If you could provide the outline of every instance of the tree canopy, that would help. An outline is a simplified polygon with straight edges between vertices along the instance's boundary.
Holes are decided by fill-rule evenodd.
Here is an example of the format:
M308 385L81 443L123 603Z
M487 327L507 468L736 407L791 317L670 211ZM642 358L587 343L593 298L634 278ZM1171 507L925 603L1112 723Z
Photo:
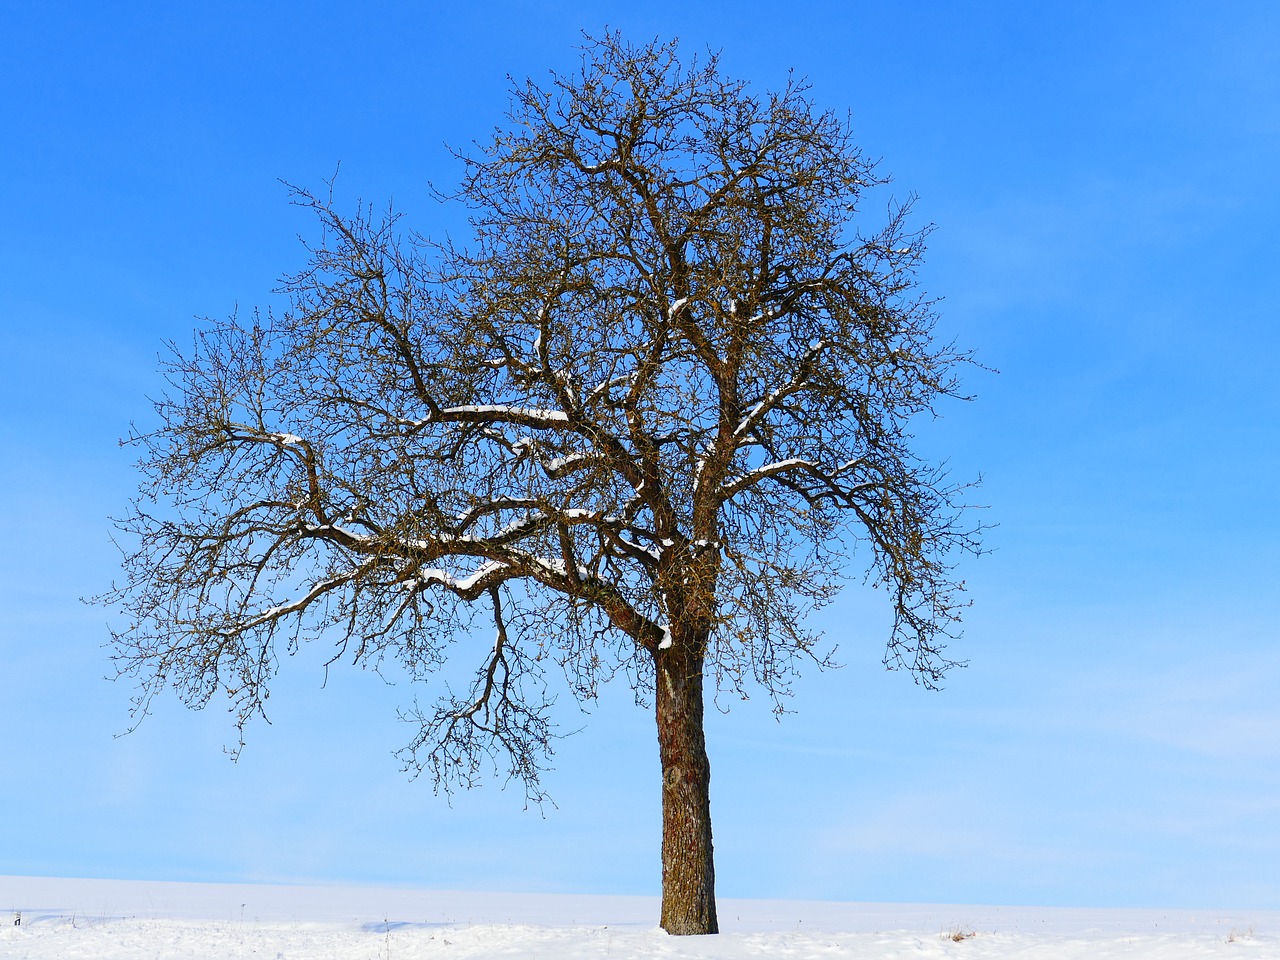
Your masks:
M954 374L967 355L934 338L934 305L914 283L925 240L899 204L866 233L861 201L885 181L853 143L848 119L817 108L801 80L763 96L722 74L717 56L682 58L675 42L633 46L612 34L586 43L578 72L515 86L507 123L469 154L453 200L471 211L467 242L433 239L365 206L344 214L330 196L294 191L321 224L304 269L286 279L287 311L205 323L190 350L173 349L156 428L138 433L142 494L120 525L132 538L124 584L109 596L130 618L115 640L120 671L141 681L138 707L169 686L192 706L227 697L241 727L262 710L282 655L311 640L334 644L333 660L397 665L422 680L456 656L476 663L473 685L411 710L418 727L405 759L444 787L472 785L494 760L538 799L553 731L546 669L560 667L583 702L618 674L656 709L664 780L664 926L676 933L715 930L702 693L704 675L716 689L783 697L802 663L828 663L831 646L806 625L805 614L831 599L846 577L865 575L887 591L894 618L885 660L933 686L951 664L943 649L964 605L951 557L978 545L943 469L914 455L907 423L959 391Z

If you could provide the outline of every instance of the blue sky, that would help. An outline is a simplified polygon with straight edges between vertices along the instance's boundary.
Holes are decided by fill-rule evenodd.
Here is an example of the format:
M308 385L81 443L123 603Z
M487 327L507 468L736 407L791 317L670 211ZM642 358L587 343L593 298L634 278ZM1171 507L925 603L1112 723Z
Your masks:
M445 147L483 138L505 109L507 80L571 66L580 29L620 28L632 39L678 36L690 47L722 49L725 70L765 89L806 73L819 104L848 111L859 142L937 227L921 280L942 301L942 327L1000 373L971 372L966 384L978 398L919 428L920 445L963 478L982 476L991 554L964 567L974 604L955 654L971 663L934 694L879 665L887 624L878 596L851 588L819 623L840 645L845 669L806 678L781 725L761 700L709 718L719 892L728 896L1081 905L1262 908L1280 901L1280 655L1274 614L1280 530L1275 276L1280 255L1280 9L1271 3L905 3L711 4L478 3L460 6L406 3L7 4L0 13L0 304L5 366L0 382L0 580L0 873L176 879L386 883L478 889L657 892L659 782L652 719L615 688L590 717L568 709L551 789L559 807L524 812L520 791L494 784L447 802L401 774L392 752L410 737L395 715L414 692L352 669L323 676L320 650L292 662L238 764L221 753L235 732L220 706L192 714L169 697L127 738L129 688L104 681L109 611L80 604L119 576L109 522L137 486L130 453L115 444L133 420L147 424L163 340L186 341L199 318L270 303L277 278L303 263L297 236L312 229L278 179L319 187L341 161L340 201L394 201L424 233L460 232L459 215L429 199L428 182L449 186L459 173Z

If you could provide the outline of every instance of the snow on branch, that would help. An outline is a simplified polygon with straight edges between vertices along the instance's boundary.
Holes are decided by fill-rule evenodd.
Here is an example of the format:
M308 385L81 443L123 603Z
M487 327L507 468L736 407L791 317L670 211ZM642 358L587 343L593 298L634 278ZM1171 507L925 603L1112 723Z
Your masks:
M786 384L773 390L757 403L752 408L740 421L734 429L732 436L736 440L748 434L773 410L783 401L804 388L808 383L813 361L824 351L833 346L832 342L821 340L814 340L809 345L797 364L796 372Z
M806 474L836 490L838 478L863 462L861 458L850 460L832 469L824 469L820 464L804 458L792 458L760 466L750 471L731 483L723 485L720 492L721 498L726 500L766 479L788 473L798 472ZM848 495L878 486L876 482L866 482L837 489L843 495Z
M550 427L568 423L570 418L563 411L510 406L498 404L487 404L483 405L464 405L439 409L425 422L508 422L537 427Z

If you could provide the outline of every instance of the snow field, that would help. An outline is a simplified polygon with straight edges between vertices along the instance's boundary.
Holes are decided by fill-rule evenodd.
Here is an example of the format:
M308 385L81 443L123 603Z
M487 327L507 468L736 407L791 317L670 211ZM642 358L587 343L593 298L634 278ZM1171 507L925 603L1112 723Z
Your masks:
M0 877L0 958L127 960L227 960L251 957L273 960L386 960L500 958L745 960L749 958L806 958L1020 960L1195 960L1199 958L1280 959L1280 911L1236 915L1210 911L1107 910L721 900L721 936L677 939L656 928L657 898L451 892L355 887L305 887Z

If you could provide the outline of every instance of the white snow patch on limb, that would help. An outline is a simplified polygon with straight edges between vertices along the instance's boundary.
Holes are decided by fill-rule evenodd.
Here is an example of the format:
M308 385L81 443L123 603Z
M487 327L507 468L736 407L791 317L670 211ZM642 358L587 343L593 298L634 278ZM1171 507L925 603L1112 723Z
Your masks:
M808 376L799 371L795 378L787 384L772 391L757 403L735 428L733 436L736 440L757 423L760 417L769 410L781 399L804 387ZM808 348L800 361L801 369L820 353L834 346L834 342L827 340L815 339L810 341Z
M681 297L671 304L668 310L667 315L668 320L674 319L675 315L688 303L688 297Z
M581 508L572 508L557 512L552 519L557 520L583 520L611 526L618 526L624 523L621 517L614 514L597 512Z
M606 393L615 386L620 386L632 383L638 377L638 372L633 370L625 374L614 377L602 382L589 390L587 396L587 402L593 402L600 396Z
M438 585L443 586L449 589L462 592L472 589L485 577L504 568L506 564L496 561L487 561L469 575L464 577L456 577L439 568L425 568L419 571L415 579L421 586Z
M491 415L500 418L539 420L556 423L568 422L569 418L566 413L556 410L511 406L498 404L485 404L481 405L464 405L440 409L440 417L458 417L470 415L485 416Z
M614 154L611 155L595 164L578 163L579 169L583 172L590 175L600 173L618 166L618 157Z
M756 421L761 412L781 395L781 390L775 390L755 405L752 409L740 422L735 429L733 435L735 439L744 434Z
M527 530L531 530L541 521L546 520L546 516L536 511L525 516L514 519L494 533L486 535L440 533L432 539L402 539L397 542L410 549L425 550L441 544L455 545L460 544L494 544L517 536Z
M558 576L566 576L568 567L561 558L543 557L527 557L528 561ZM590 571L584 565L577 565L576 570L579 579L586 579L590 577Z
M271 433L268 438L283 445L294 445L304 443L303 438L291 433Z
M808 470L817 479L826 482L831 490L842 495L848 495L875 488L880 485L878 481L866 481L838 488L836 484L836 478L862 463L862 458L856 458L845 462L833 470L825 469L819 464L800 458L793 458L765 465L748 472L735 481L723 484L720 490L722 496L730 497L763 479L796 469Z
M491 539L506 539L533 528L546 517L542 514L535 512L527 516L513 520L497 532Z
M856 466L862 463L863 458L856 458L845 462L835 469L832 475L837 476L846 472Z
M477 504L457 514L455 518L455 528L464 528L472 524L480 515L496 512L500 510L537 509L537 501L526 499L499 498Z
M507 565L496 561L488 561L469 576L455 581L455 590L466 591L472 589L483 579L492 573L503 569Z
M732 483L724 484L721 488L721 493L732 493L749 487L761 479L797 468L819 469L817 465L810 461L800 458L793 458L768 464L750 471Z
M351 530L338 523L330 523L322 525L310 525L304 526L302 532L306 535L322 535L328 533L335 533L352 541L359 542L369 542L375 539L372 535Z
M344 574L334 577L327 578L317 583L303 596L290 602L272 607L261 611L246 627L256 627L285 615L301 611L311 602L323 594L349 580L349 575Z
M634 552L647 555L655 561L661 561L661 552L655 548L646 547L635 541L628 538L620 533L616 534L618 541Z
M780 472L796 467L802 466L816 469L816 465L811 461L801 458L790 458L785 460L771 463L755 469L745 476L749 477L758 474L768 475L768 474Z
M669 623L662 626L662 638L657 649L668 649L672 647L673 639Z
M557 512L556 517L568 520L584 520L610 524L621 522L619 518L610 514L604 514L584 508L571 508Z
M590 454L576 453L562 457L558 457L545 461L540 461L543 470L550 479L557 479L569 470L593 458Z

